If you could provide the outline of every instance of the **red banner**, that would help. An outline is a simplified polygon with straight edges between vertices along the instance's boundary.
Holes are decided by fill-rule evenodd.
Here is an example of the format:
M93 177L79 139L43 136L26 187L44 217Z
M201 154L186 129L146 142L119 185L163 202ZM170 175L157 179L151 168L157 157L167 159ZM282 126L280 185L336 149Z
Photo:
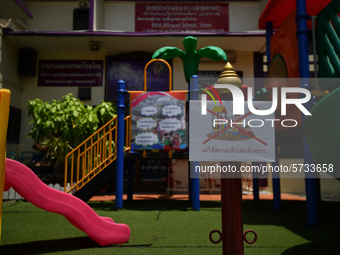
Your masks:
M143 3L136 3L135 8L135 31L138 32L224 32L229 31L229 25L228 4L212 3L169 3L165 4Z

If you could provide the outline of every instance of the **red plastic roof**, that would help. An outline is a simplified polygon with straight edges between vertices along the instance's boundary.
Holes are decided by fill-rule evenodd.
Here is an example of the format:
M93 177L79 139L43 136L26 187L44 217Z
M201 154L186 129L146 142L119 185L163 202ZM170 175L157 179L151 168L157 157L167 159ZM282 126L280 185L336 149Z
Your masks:
M296 0L269 0L266 6L259 19L259 29L265 29L265 24L269 21L273 21L273 28L275 29L281 26L281 25L285 20L291 12L296 11ZM315 16L331 2L331 0L306 0L307 14L311 16Z

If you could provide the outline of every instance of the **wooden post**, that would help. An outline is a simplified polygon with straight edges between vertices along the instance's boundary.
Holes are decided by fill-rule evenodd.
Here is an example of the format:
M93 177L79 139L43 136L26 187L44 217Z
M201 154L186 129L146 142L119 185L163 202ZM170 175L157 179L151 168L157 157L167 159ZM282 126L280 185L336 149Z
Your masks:
M243 228L242 195L242 187L241 176L238 178L221 178L221 196L222 232L222 245L223 255L244 255L243 238ZM240 162L228 162L232 165L237 167L237 169L240 169Z

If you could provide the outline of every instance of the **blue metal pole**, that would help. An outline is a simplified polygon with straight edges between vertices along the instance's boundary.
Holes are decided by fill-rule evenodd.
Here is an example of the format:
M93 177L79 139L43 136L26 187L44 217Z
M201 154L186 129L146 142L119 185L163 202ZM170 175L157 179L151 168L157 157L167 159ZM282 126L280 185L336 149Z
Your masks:
M191 194L192 208L197 211L200 211L200 196L199 179L200 181L198 174L200 174L194 171L190 171L190 182L192 187L191 188ZM190 81L190 87L189 85L190 91L190 100L198 100L198 91L199 93L198 84L198 77L197 75L193 75ZM191 162L190 167L194 169L198 164L198 162ZM190 115L189 118L191 117Z
M309 71L308 48L308 34L307 21L309 17L306 12L306 0L296 0L297 14L296 12L297 30L297 34L299 55L300 83L300 87L310 89L309 78ZM318 226L317 196L316 180L312 173L306 173L305 176L306 193L307 205L307 210L308 226ZM304 155L304 160L305 164L310 164L314 163L314 161L306 141L305 137L303 137ZM313 103L311 100L309 103L305 104L305 106L308 110L311 109ZM306 118L302 115L302 122Z
M124 113L125 109L124 94L126 93L125 86L125 82L119 79L118 84L118 88L117 92L118 96L117 109L118 113L117 120L117 154L116 177L116 198L115 209L123 209L123 192L124 158L124 121L125 115Z
M258 174L257 172L253 172L252 176L253 182L253 199L254 201L258 201L260 200L259 195L259 181ZM257 162L254 162L254 164L257 164Z
M134 160L133 159L129 159L131 160L128 160L128 184L127 195L127 199L128 201L132 201L133 199L133 164Z
M277 173L273 172L272 176L274 203L274 208L277 212L281 210L281 199L280 178L280 173ZM266 46L267 50L266 51L267 59L268 71L269 69L269 64L271 60L271 50L270 43L273 32L273 23L273 21L266 22ZM272 162L273 166L277 166L279 161L278 154L277 146L275 141L275 152L276 158L275 162Z
M277 211L281 211L281 196L280 179L280 173L278 172L273 172L272 175L273 188L274 204L274 209ZM272 163L273 167L278 166L278 152L276 148L276 162L275 162Z
M271 60L271 39L273 32L273 23L272 21L268 21L267 23L266 21L266 48L267 64L267 65L269 69L269 64Z

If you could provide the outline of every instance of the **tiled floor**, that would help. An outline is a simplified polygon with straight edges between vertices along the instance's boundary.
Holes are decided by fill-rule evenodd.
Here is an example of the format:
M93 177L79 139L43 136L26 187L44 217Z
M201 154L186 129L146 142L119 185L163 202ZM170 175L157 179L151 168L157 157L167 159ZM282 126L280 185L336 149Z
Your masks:
M133 200L154 200L158 199L167 200L188 200L188 195L186 194L175 194L171 195L161 194L137 194L133 195ZM221 200L221 195L219 194L200 194L200 200L203 201L217 201ZM113 195L102 195L98 196L95 196L90 199L90 201L110 201L115 200L115 196ZM307 199L304 197L291 194L281 194L281 199L284 200L296 200L303 201ZM260 200L272 200L273 198L273 194L271 193L260 193L259 198L260 196ZM242 196L244 200L249 200L253 199L253 194L249 193L250 194L243 194ZM127 199L127 195L124 195L123 198L125 200Z

